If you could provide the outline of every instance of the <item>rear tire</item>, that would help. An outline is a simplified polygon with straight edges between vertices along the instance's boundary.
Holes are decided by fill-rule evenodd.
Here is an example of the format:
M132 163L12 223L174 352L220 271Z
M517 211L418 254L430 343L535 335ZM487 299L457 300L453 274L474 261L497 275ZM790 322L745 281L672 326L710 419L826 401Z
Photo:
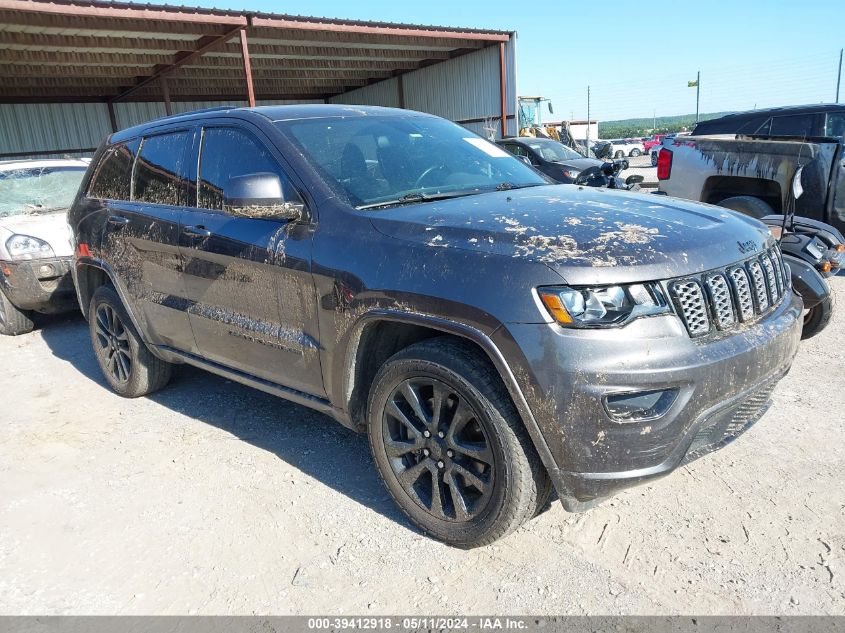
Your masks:
M616 159L624 157L624 152L620 150L617 150L614 154L614 158L616 158Z
M405 515L427 535L459 548L485 546L515 530L540 510L550 489L547 474L519 416L494 367L471 344L445 337L426 340L398 352L383 365L372 384L368 406L368 434L376 467L389 492Z
M811 338L826 328L830 322L833 314L834 300L832 293L831 295L808 311L804 316L804 320L801 339L804 340Z
M4 335L15 336L31 332L34 328L34 323L31 317L31 312L22 310L13 304L6 296L4 292L0 289L0 334Z
M717 203L720 206L725 207L757 219L776 213L769 204L759 198L751 196L735 196L723 200Z
M165 386L171 377L172 365L153 355L137 333L119 297L114 289L108 286L102 286L96 290L89 305L88 319L92 344L100 367L109 385L118 395L128 398L134 398L149 394Z

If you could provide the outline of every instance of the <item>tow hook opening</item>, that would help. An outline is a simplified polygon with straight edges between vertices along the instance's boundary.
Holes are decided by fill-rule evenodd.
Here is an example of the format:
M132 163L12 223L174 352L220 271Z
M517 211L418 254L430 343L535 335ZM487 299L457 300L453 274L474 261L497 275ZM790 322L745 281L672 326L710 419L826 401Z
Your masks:
M610 394L603 397L603 405L610 418L618 422L633 422L651 420L661 417L671 408L678 396L678 388Z

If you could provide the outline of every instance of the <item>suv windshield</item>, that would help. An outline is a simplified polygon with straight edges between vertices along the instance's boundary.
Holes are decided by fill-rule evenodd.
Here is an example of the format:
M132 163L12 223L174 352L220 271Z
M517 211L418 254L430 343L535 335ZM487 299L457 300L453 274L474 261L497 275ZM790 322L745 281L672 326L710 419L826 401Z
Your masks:
M526 143L529 147L540 155L545 161L556 162L571 160L575 160L583 158L580 154L566 146L556 141L550 140L539 140Z
M47 213L67 210L72 203L86 170L85 166L63 166L61 167L37 167L0 171L0 218L14 215Z
M500 148L456 124L438 118L425 116L364 116L347 118L335 117L275 122L277 126L299 147L307 159L321 174L338 195L357 208L370 208L420 202L428 199L454 197L482 192L548 184L547 180L522 162Z

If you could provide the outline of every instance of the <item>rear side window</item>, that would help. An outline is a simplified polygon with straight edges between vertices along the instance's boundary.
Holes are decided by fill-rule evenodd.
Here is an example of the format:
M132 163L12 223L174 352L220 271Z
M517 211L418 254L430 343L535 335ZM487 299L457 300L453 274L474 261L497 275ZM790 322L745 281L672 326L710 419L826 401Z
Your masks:
M190 133L186 131L148 137L144 138L135 169L134 178L133 200L163 205L184 206L187 202L187 185L184 170L184 156Z
M89 197L93 198L129 201L131 194L131 182L132 168L139 145L139 139L115 145L105 151L97 167L88 192Z
M836 137L841 139L845 139L845 113L833 113L827 115L825 131L825 136Z
M203 135L200 163L199 192L198 207L215 210L223 210L224 193L230 179L241 176L258 173L273 173L279 175L286 200L293 201L297 196L279 165L263 144L246 132L235 128L205 128Z
M812 136L813 114L773 117L772 121L770 134L773 136L788 136L807 137Z

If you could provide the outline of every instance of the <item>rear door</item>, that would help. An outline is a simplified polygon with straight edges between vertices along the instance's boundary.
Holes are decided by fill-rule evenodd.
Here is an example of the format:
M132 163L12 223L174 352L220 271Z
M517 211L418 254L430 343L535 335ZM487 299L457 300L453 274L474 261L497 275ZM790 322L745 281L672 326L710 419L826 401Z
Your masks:
M196 350L186 310L185 288L182 278L182 262L178 247L180 219L188 196L185 157L193 138L193 130L183 129L146 136L111 148L114 169L120 170L130 164L131 182L114 182L113 190L98 191L99 175L94 179L92 193L103 196L107 214L102 246L117 275L133 311L141 323L145 335L152 343L189 351Z
M185 261L185 281L191 303L190 320L199 352L204 358L300 391L321 396L325 395L320 368L314 285L311 276L311 239L314 225L309 221L293 222L284 219L237 217L224 210L223 195L230 178L258 173L276 173L282 181L286 199L292 201L298 195L281 163L281 158L259 131L245 125L208 126L202 132L197 168L197 206L183 216L180 239L181 251Z

